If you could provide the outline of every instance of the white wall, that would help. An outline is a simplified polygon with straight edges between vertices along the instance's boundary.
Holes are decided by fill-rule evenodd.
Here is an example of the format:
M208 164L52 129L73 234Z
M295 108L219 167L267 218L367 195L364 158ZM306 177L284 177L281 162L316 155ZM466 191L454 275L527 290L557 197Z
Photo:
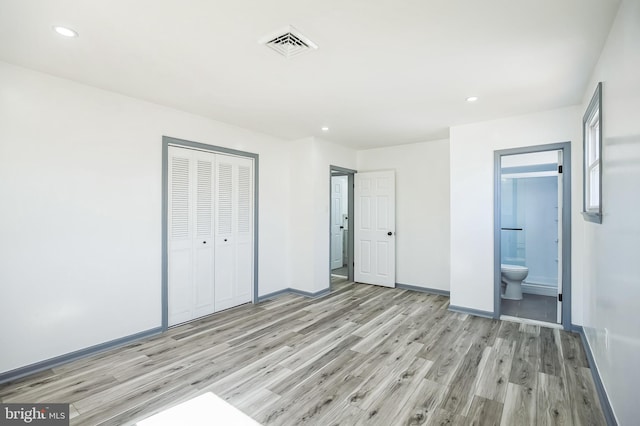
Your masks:
M581 277L575 272L580 270L581 244L576 242L575 234L580 235L582 219L576 207L581 199L580 173L581 165L576 147L580 145L580 116L577 108L573 107L527 115L453 127L450 131L451 220L451 305L493 313L494 287L494 189L494 151L511 148L572 141L572 179L573 233L572 240L573 259L572 269L573 291L572 322L580 324L582 317L581 304L574 301L581 300Z
M358 171L367 171L393 169L396 173L396 283L449 291L449 144L448 139L428 142L360 151L358 153Z
M580 113L585 111L598 81L603 81L603 170L602 191L603 224L584 223L584 242L585 248L584 275L584 328L605 388L609 397L619 425L638 424L638 400L636 384L640 382L638 363L640 351L640 215L640 3L636 1L623 1L586 93Z
M0 337L0 373L111 340L161 326L161 142L164 135L258 153L260 157L259 283L261 295L290 286L282 260L287 248L289 227L288 144L277 139L178 111L5 64L0 62L0 320L3 327Z
M289 260L291 273L291 288L311 293L316 293L328 289L330 285L330 165L352 169L356 169L356 151L318 138L306 138L290 142L291 166L290 176L291 186L291 223Z

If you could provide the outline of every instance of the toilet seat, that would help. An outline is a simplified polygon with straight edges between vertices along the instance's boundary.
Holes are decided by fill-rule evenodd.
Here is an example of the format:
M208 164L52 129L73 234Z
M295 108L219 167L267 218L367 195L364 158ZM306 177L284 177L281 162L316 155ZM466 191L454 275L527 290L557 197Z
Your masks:
M520 271L524 272L525 270L528 271L528 267L524 266L516 265L505 264L501 264L501 270L508 271L516 272Z

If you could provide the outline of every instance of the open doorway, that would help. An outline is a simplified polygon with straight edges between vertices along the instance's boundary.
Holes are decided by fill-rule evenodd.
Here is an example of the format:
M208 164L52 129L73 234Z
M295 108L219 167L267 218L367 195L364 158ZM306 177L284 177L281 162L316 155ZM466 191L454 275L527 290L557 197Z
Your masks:
M562 325L566 328L570 326L570 193L570 165L562 159L570 158L569 143L496 151L495 214L495 310L497 317L508 317Z
M354 210L353 198L354 170L347 169L331 165L330 170L330 266L331 282L342 279L344 280L353 281L353 234L353 227L351 226Z

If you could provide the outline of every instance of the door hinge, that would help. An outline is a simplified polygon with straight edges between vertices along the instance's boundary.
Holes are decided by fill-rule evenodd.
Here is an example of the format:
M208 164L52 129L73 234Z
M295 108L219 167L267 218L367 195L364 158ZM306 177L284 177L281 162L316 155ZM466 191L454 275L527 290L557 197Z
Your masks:
M558 296L558 301L561 302L562 302L562 293L559 293Z
M558 173L561 174L563 173L563 167L564 166L560 165L558 167Z

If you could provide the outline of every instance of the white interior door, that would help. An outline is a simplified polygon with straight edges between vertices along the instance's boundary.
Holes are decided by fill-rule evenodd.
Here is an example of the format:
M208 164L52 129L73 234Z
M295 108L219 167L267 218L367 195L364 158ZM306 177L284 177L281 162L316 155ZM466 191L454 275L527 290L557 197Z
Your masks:
M352 224L355 228L355 245L354 249L355 259L355 274L354 278L356 282L380 285L395 288L395 171L379 171L377 172L364 172L355 174L355 220Z
M251 301L252 295L253 271L253 244L252 240L253 230L253 195L252 159L223 155L218 155L216 164L217 176L215 196L216 225L215 232L215 265L224 265L215 269L215 285L216 295L215 304L216 310L225 309Z
M215 156L208 152L194 151L195 163L195 223L193 247L194 253L194 296L193 319L215 312L214 273L213 208L213 173Z
M175 325L214 312L214 286L213 281L214 263L212 190L213 176L214 154L174 147L169 147L168 213L168 279L169 325Z
M346 185L347 176L333 176L331 179L331 250L331 270L343 267L343 256L344 222L343 215Z
M557 290L558 294L557 301L557 323L562 323L562 302L560 301L563 288L563 263L562 254L563 242L562 238L563 234L563 173L558 173L558 203L557 201L558 209L558 236L557 255L558 263L557 261L558 268L557 272L558 276L558 281ZM563 150L558 150L558 163L559 169L563 164Z
M193 165L189 153L169 147L168 168L169 172L168 185L168 312L168 322L171 326L191 319L192 301L192 284L193 264L192 242L193 226L192 222L193 210L192 187L192 173Z

